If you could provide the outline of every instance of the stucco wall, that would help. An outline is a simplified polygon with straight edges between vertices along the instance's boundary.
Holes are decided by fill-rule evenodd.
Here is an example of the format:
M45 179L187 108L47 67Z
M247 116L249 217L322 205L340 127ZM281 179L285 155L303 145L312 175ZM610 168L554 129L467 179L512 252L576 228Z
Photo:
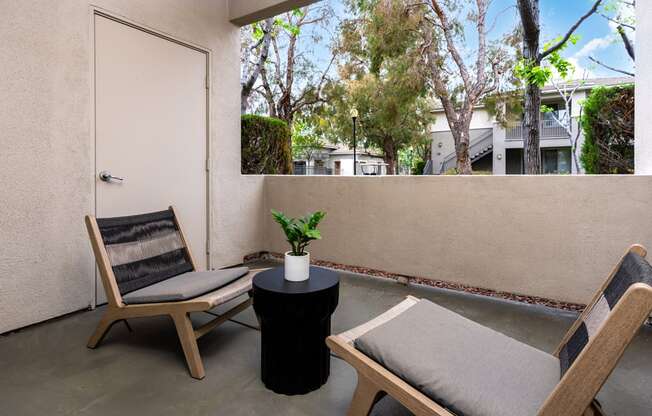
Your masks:
M638 1L636 7L637 32L635 37L639 40L636 44L636 92L635 115L636 121L635 138L635 168L637 174L652 175L652 119L650 115L651 107L649 98L652 93L652 43L648 40L652 39L652 1Z
M90 2L75 0L21 0L0 2L2 17L0 24L0 127L0 191L0 333L86 307L92 302L94 283L93 259L83 224L83 215L93 212L94 172L91 127L92 105L91 101L90 42L91 15ZM239 85L239 30L229 20L227 0L94 0L93 4L137 22L212 50L211 133L213 169L211 173L212 197L212 266L221 266L241 262L243 254L262 249L263 178L240 176Z
M473 113L470 129L476 129L493 128L494 116L490 115L484 108L476 108ZM450 131L450 127L445 114L442 110L435 112L435 120L430 128L431 132Z
M637 242L652 247L652 217L649 213L652 205L652 177L600 176L573 177L569 176L469 177L450 176L424 177L331 178L327 177L274 177L266 177L265 191L267 211L272 208L296 215L319 209L328 212L322 227L323 240L314 243L310 248L313 258L488 288L575 302L585 303L629 244ZM286 251L286 244L277 226L267 214L265 227L269 250L279 252Z

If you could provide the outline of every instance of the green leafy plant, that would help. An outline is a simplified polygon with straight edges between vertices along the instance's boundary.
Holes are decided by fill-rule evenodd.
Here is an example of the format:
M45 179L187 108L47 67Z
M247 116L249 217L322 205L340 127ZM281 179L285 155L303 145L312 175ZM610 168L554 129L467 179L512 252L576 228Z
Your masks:
M537 85L541 89L554 75L551 68L554 68L559 76L564 79L571 75L575 69L571 62L564 58L561 53L570 45L576 45L580 38L578 35L572 35L564 44L546 57L546 59L550 65L548 66L543 66L539 63L521 58L517 63L514 69L514 75L529 84ZM544 52L548 50L554 45L563 39L559 37L549 42L545 43L543 48Z
M581 149L581 162L587 174L634 174L634 137L635 89L633 84L610 87L600 87L594 88L583 104L583 114L581 118L581 124L584 134L584 142Z
M292 174L292 157L290 145L291 133L287 123L279 119L255 115L242 115L241 120L241 173L246 174Z
M272 210L272 215L274 219L281 227L287 238L287 242L292 246L291 255L296 256L301 256L305 254L305 250L311 241L321 239L321 234L317 227L321 220L325 217L326 213L321 211L317 211L300 218L291 218L276 210Z

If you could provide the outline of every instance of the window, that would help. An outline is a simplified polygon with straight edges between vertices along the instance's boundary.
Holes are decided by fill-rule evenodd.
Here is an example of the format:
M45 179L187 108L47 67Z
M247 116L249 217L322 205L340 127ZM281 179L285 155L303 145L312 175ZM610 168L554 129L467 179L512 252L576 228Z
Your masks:
M571 174L571 153L570 146L566 148L546 149L542 149L542 156L543 174Z

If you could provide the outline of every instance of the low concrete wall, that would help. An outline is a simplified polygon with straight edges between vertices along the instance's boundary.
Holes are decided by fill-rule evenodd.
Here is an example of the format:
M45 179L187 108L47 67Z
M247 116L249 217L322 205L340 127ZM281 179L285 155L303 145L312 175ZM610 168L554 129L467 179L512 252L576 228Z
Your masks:
M652 177L616 176L423 177L380 177L374 178L290 177L270 176L265 179L266 212L272 208L296 215L319 209L328 212L322 227L324 239L313 244L310 249L314 258L487 288L585 304L626 248L633 242L652 246ZM266 214L265 227L268 250L283 252L287 248L279 227Z

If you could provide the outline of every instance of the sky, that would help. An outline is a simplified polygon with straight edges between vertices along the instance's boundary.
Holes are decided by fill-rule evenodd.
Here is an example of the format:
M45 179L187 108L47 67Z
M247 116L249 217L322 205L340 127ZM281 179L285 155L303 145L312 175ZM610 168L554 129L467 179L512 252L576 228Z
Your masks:
M575 33L580 35L580 39L576 45L570 45L563 55L576 66L575 78L581 78L585 70L588 78L622 76L622 75L599 66L590 61L587 57L592 56L607 64L634 73L634 66L615 30L615 25L598 15L594 14L582 24ZM540 19L542 26L542 44L559 36L565 34L575 21L589 10L595 0L540 0ZM497 22L489 37L497 37L513 28L520 21L514 0L493 0L487 22ZM324 62L324 67L331 56L327 44L316 45L309 42L304 42L308 44L306 53L311 54L317 63ZM346 9L342 0L322 0L333 8L336 19L346 19ZM472 32L469 32L467 47L467 52L471 55L474 49ZM324 30L325 39L329 36ZM332 29L331 33L337 32Z

